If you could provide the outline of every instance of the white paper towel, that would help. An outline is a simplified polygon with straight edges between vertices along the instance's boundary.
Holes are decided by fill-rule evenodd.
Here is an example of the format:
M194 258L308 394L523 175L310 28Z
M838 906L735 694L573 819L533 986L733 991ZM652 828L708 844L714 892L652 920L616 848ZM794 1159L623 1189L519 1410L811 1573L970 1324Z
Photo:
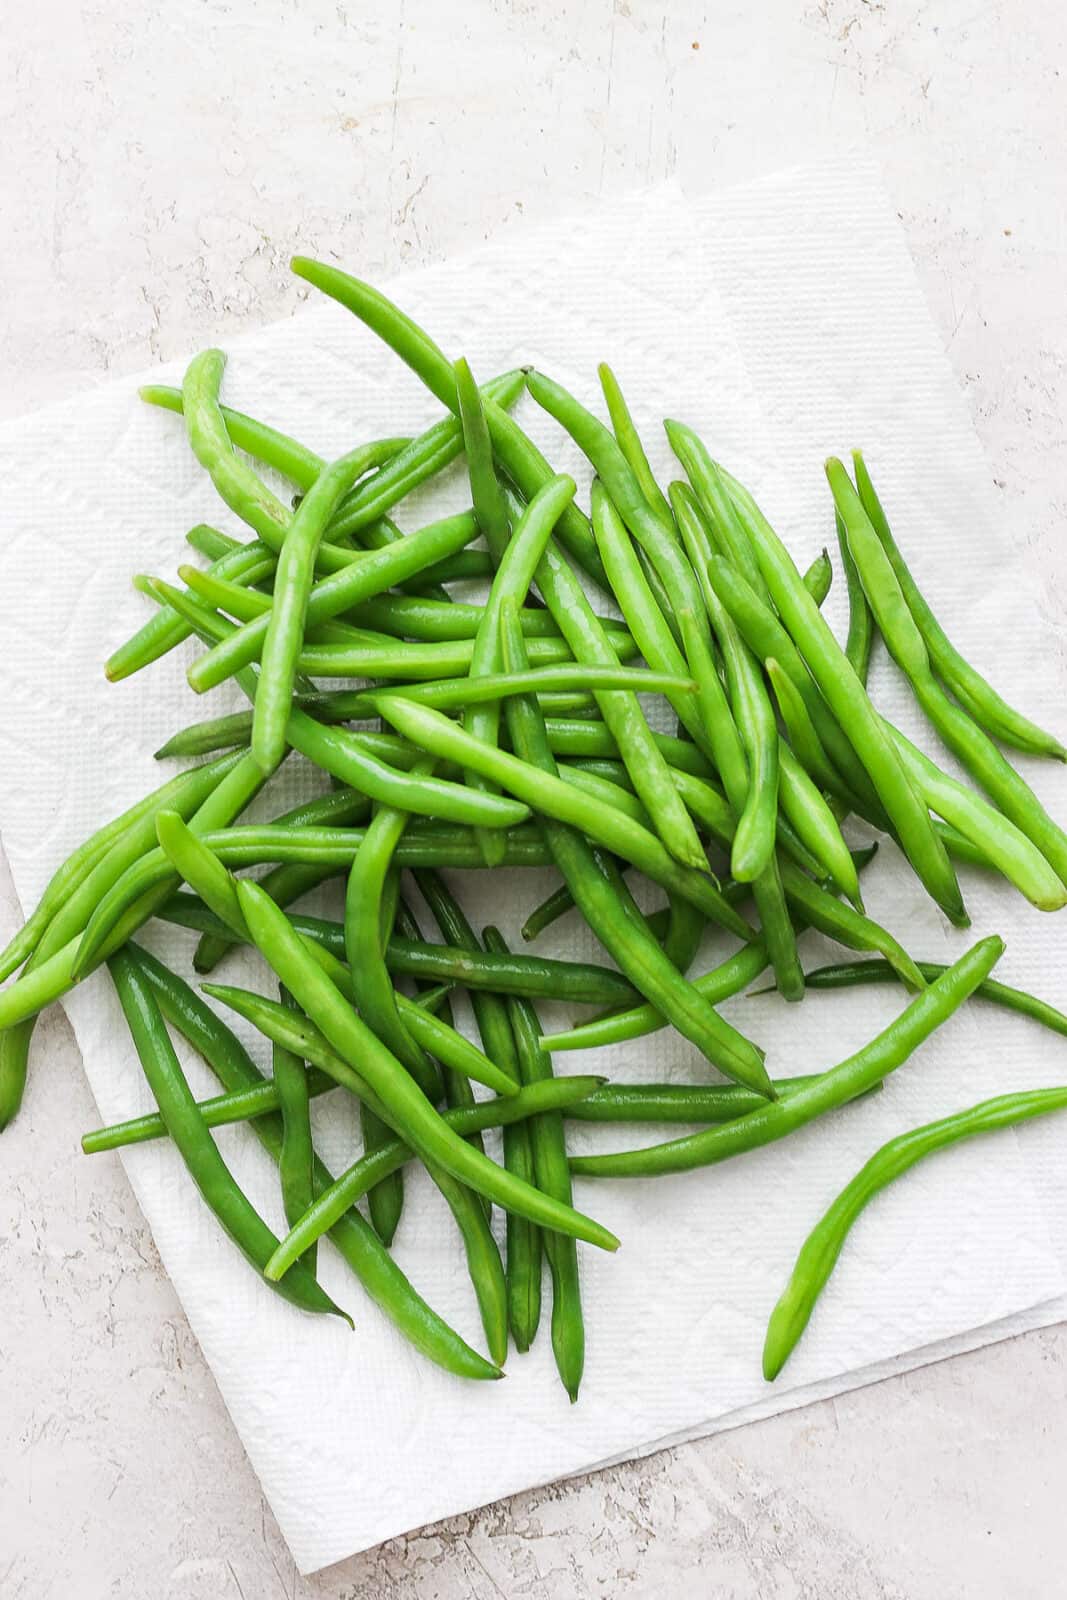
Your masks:
M878 1097L745 1161L648 1185L581 1182L577 1199L623 1237L617 1257L582 1250L589 1358L580 1403L572 1409L554 1377L547 1333L500 1385L463 1384L411 1354L330 1251L321 1255L325 1287L356 1315L357 1332L300 1316L264 1289L221 1237L165 1144L125 1157L139 1200L297 1563L306 1572L410 1528L555 1477L840 1389L1039 1319L1064 1288L1067 1188L1054 1180L1067 1132L1050 1124L1026 1134L1027 1162L1014 1135L953 1150L883 1198L860 1226L801 1347L772 1391L761 1382L759 1360L765 1320L808 1226L854 1168L891 1133L999 1090L1056 1081L1062 1046L1018 1019L975 1006L953 1021ZM554 228L518 233L452 262L406 275L393 290L448 351L466 353L480 377L534 360L595 404L595 362L611 359L663 474L672 471L656 429L664 414L689 420L760 495L803 562L833 533L821 456L861 442L916 574L950 616L957 641L1042 719L1057 723L1060 646L998 532L987 472L921 301L894 219L868 168L834 163L690 205L671 192L641 197ZM236 530L189 455L179 420L140 407L133 380L18 422L0 440L4 477L0 642L7 684L0 824L22 901L31 904L56 861L93 826L160 780L149 753L178 725L231 704L225 691L196 702L183 683L187 649L122 685L106 686L99 663L145 614L131 571L173 572L185 528L201 518ZM411 431L437 414L418 382L338 307L322 305L232 345L225 395L332 455L373 433ZM787 1012L774 998L734 1001L728 1011L767 1046L773 1071L803 1072L840 1058L896 1012L899 995L875 990L810 998ZM453 1230L429 1186L413 1174L396 1255L432 1304L477 1344L478 1321ZM96 975L67 1002L102 1117L126 1116L150 1104L105 976ZM1067 922L1041 918L1010 893L965 877L976 931L1006 934L1005 974L1060 1002ZM935 959L961 949L886 845L867 882L869 906L918 953ZM560 1070L606 1070L619 1079L702 1077L704 1068L691 1047L664 1032L608 1054L559 1057ZM517 872L469 893L472 918L497 920L511 937L546 880ZM261 1210L280 1227L275 1173L244 1130L227 1130L219 1142ZM340 1165L356 1146L353 1120L335 1095L315 1108L325 1158ZM465 498L460 472L400 513L404 526ZM580 464L529 400L521 415L562 468ZM889 714L911 722L906 692L883 665L874 686ZM570 918L542 941L547 953L593 953ZM575 1148L631 1142L631 1131L575 1128ZM1041 766L1034 783L1067 815L1064 777ZM164 931L147 942L184 964L192 939ZM269 807L280 811L300 789L293 762ZM237 955L227 971L265 989L263 969ZM832 959L830 947L809 939L807 959ZM209 1077L191 1060L193 1082L208 1092ZM1055 1226L1051 1239L1032 1174Z

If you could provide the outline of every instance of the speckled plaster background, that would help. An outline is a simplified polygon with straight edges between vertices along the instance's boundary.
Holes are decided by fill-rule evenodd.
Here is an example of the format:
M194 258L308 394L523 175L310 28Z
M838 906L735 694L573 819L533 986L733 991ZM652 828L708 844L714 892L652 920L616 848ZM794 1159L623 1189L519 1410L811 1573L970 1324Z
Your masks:
M54 3L6 19L0 106L4 412L14 413L290 310L297 296L284 264L294 246L357 260L368 275L439 257L524 215L542 217L673 175L692 192L865 141L880 160L936 319L975 414L1012 529L1034 547L1058 611L1067 595L1063 556L1064 175L1060 133L1066 24L1056 5L765 3L757 25L742 4L356 3ZM68 1153L94 1115L67 1025L55 1015L40 1029L41 1056L22 1117L0 1143L0 1594L24 1600L45 1596L369 1600L658 1595L671 1587L718 1598L1055 1596L1066 1459L1062 1329L1046 1331L819 1406L463 1517L303 1581L296 1577L117 1166L73 1163Z

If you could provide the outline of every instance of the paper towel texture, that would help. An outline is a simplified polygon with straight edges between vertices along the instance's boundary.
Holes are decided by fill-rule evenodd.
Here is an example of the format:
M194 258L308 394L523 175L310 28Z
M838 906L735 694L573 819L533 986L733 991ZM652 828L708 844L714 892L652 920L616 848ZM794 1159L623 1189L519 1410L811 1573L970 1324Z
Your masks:
M886 1136L997 1091L1057 1081L1062 1045L1019 1020L976 1005L954 1020L880 1095L745 1161L648 1185L580 1182L576 1200L622 1236L617 1257L582 1249L589 1357L580 1403L572 1408L555 1379L547 1333L498 1385L462 1384L411 1354L328 1249L320 1257L325 1287L355 1315L356 1332L290 1311L256 1280L217 1231L167 1145L143 1147L123 1158L156 1240L299 1567L308 1572L389 1536L543 1481L932 1358L954 1340L979 1342L1010 1317L1037 1319L1063 1290L1067 1189L1049 1180L1067 1134L1052 1123L1016 1136L961 1147L921 1169L865 1216L799 1350L772 1391L759 1376L763 1327L804 1234L836 1190ZM398 281L391 290L451 354L466 353L480 378L532 360L596 404L596 362L612 361L665 482L672 470L657 427L664 414L689 420L760 495L803 566L833 532L821 458L862 443L901 542L961 647L1044 722L1058 723L1063 652L997 523L993 486L922 304L892 213L868 169L832 164L693 204L664 191L549 229L523 232ZM189 646L130 681L108 687L100 663L146 614L128 579L135 570L172 574L186 528L203 519L241 534L188 452L180 419L141 407L132 381L19 421L3 434L0 642L7 686L0 824L22 902L31 905L57 861L94 826L161 780L150 754L176 726L238 703L224 690L197 701L183 681ZM328 303L231 345L225 395L331 456L367 436L413 431L439 414L416 380L339 308ZM812 1071L846 1055L898 1010L899 994L874 990L810 998L788 1011L773 997L732 1001L727 1012L766 1046L773 1071ZM454 1229L428 1182L412 1173L396 1256L431 1303L477 1344L480 1330ZM969 872L963 880L976 931L1005 934L1004 976L1062 1003L1067 927ZM66 1002L103 1119L133 1114L151 1104L106 977L97 974ZM941 960L962 950L887 844L866 880L869 907L919 954ZM558 1068L634 1079L704 1077L694 1049L665 1032L614 1051L558 1057ZM496 920L510 938L551 877L517 872L462 883L472 921ZM219 1144L264 1215L282 1226L275 1173L245 1130L227 1130ZM339 1166L358 1148L354 1119L336 1094L315 1106L323 1156ZM406 529L466 499L460 470L398 514ZM520 415L559 466L588 481L574 453L528 398ZM871 681L886 712L915 727L905 689L882 661ZM594 954L572 917L542 938L547 954ZM305 792L309 775L290 762L266 809L277 813ZM187 972L192 937L161 930L145 940ZM1065 776L1042 765L1032 779L1053 808L1067 815ZM574 1148L630 1143L636 1130L574 1128ZM266 991L270 981L250 956L232 956L226 974ZM834 958L830 945L808 939L807 963ZM844 585L838 581L827 608L840 624ZM207 1072L188 1059L193 1086L210 1091Z

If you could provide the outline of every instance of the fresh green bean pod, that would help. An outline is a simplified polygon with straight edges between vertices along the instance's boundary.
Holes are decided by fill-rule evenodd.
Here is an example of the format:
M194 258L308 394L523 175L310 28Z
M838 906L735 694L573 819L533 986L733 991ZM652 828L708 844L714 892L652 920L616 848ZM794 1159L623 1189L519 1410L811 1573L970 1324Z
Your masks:
M817 1077L789 1097L770 1102L729 1123L645 1149L571 1158L571 1171L589 1176L633 1177L658 1175L706 1166L775 1141L870 1090L904 1062L928 1036L944 1023L988 976L1004 949L1003 940L993 935L978 942L940 977L914 997L901 1015L852 1056Z
M850 1231L862 1211L878 1193L925 1158L964 1139L1067 1108L1067 1086L1002 1095L900 1135L884 1144L839 1194L804 1241L789 1281L770 1316L763 1350L763 1375L768 1382L775 1379L805 1330L817 1300L831 1274Z

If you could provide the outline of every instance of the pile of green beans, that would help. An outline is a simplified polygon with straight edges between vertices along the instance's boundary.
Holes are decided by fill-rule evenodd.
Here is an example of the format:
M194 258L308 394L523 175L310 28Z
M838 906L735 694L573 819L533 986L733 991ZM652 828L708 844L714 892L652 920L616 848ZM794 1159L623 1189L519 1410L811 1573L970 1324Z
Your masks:
M319 1285L319 1240L330 1240L370 1299L422 1355L458 1377L492 1379L536 1338L544 1301L560 1383L576 1402L586 1361L580 1245L614 1251L615 1233L574 1204L573 1178L637 1178L698 1169L790 1136L876 1090L972 996L1067 1036L1064 1012L990 976L1004 946L994 933L949 962L919 961L865 903L859 879L885 833L951 925L969 926L958 867L998 874L1042 912L1067 905L1067 837L1002 749L1067 760L1061 741L1007 702L953 644L900 551L863 456L825 464L849 619L843 644L822 613L834 566L824 547L803 571L752 496L683 421L663 423L683 478L661 484L616 373L600 366L606 423L549 374L517 368L483 384L379 291L333 267L297 257L293 271L359 319L414 372L444 410L429 429L359 442L332 461L266 422L221 403L225 355L209 349L191 361L180 389L150 385L142 399L170 413L244 537L199 524L186 537L207 568L176 562L179 581L135 575L155 613L106 659L109 680L174 669L172 651L191 643L184 674L197 694L232 680L249 705L176 729L155 756L194 762L96 832L61 864L0 962L0 1131L20 1108L37 1014L101 967L114 985L156 1111L84 1135L87 1154L169 1138L212 1214L265 1284L300 1311L352 1318ZM1067 1088L1012 1092L893 1139L872 1157L808 1237L768 1326L763 1372L773 1380L801 1335L858 1212L890 1180L947 1143L1067 1106ZM900 1014L844 1062L798 1077L717 1009L766 974L780 999L860 984L903 985ZM404 1170L419 1161L448 1203L484 1333L484 1356L428 1307L391 1255L406 1218ZM464 873L538 867L556 874L550 894L517 910L525 942L576 910L606 959L560 959L510 948L495 926L475 930L464 906ZM568 1052L626 1044L671 1026L695 1068L688 1081L626 1083L556 1071ZM930 726L977 787L952 775L884 718L868 694L868 666L880 636ZM264 975L258 991L211 981L200 995L134 938L154 920L197 937L193 968L207 974L238 945L259 955ZM220 1154L211 1130L245 1121L278 1166L277 1229L251 1204ZM316 1154L310 1103L330 1093L357 1100L364 1150L335 1178ZM555 471L516 414L527 394L576 446L592 474L586 513L577 479ZM406 499L461 460L470 508L405 530ZM318 772L323 793L269 821L244 815L285 762ZM645 1129L631 1150L574 1150L575 1124ZM196 1100L173 1048L179 1033L214 1071L221 1092ZM804 970L800 943L809 928L862 957ZM337 877L345 887L340 921L301 910L301 896ZM271 1059L266 1076L223 1019L228 1008L254 1027ZM543 1032L538 1008L560 1002L597 1011ZM468 994L480 1043L457 1029L451 1000ZM714 955L696 977L689 972L706 938ZM646 912L641 879L666 901ZM482 579L481 601L450 586ZM500 1128L501 1160L481 1139Z

